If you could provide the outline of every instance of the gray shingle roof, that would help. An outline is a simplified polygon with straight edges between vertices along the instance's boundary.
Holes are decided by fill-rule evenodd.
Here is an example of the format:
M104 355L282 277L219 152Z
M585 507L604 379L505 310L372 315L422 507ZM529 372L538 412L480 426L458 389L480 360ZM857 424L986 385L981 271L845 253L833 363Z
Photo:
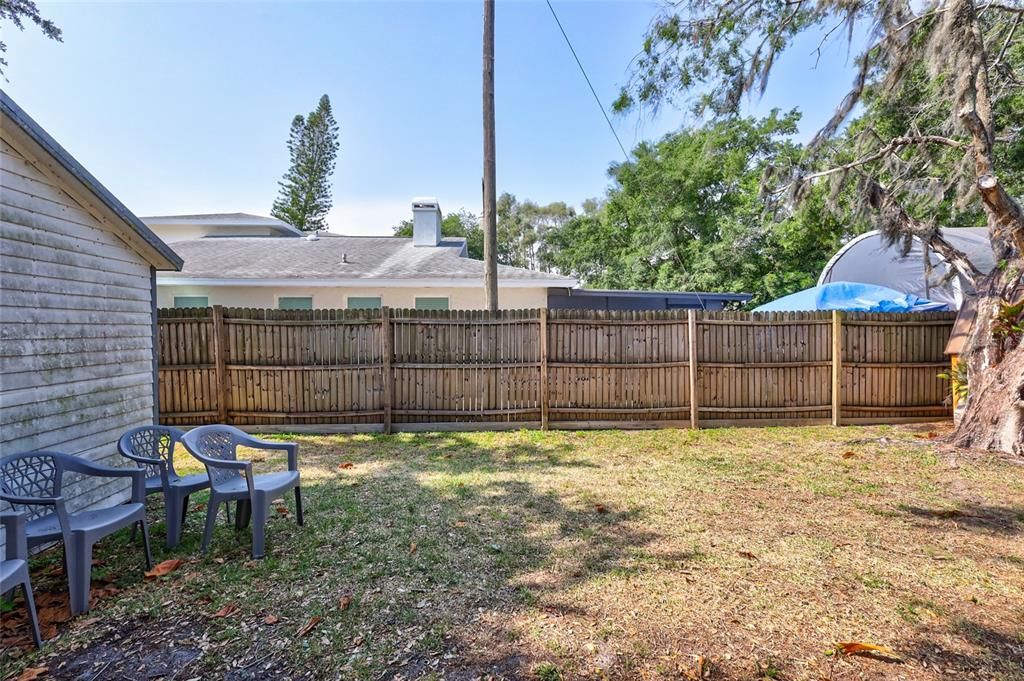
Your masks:
M444 281L483 279L483 262L461 256L465 246L463 239L446 239L437 247L416 247L411 238L393 237L322 236L317 240L290 238L271 239L245 237L178 241L171 246L186 261L182 270L172 278L219 279L362 279L415 280L434 279ZM535 281L568 286L576 284L573 279L550 273L499 265L499 279L509 281Z

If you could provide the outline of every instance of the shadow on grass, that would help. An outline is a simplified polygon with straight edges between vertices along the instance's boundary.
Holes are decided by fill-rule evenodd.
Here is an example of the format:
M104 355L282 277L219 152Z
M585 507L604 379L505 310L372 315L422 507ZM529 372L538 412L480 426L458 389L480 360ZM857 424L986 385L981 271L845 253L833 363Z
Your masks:
M909 657L919 662L926 663L933 668L946 670L947 674L962 673L966 677L984 669L987 677L1016 681L1024 680L1024 639L1020 632L1010 635L966 618L954 620L949 633L970 643L970 648L953 649L942 644L946 637L939 639L916 639L901 646L901 650Z
M99 604L88 616L88 628L73 620L44 651L53 678L81 678L85 669L101 669L112 678L142 678L164 672L170 660L153 654L158 645L179 649L188 659L187 677L276 678L413 678L433 674L449 678L523 678L539 662L516 643L520 633L505 625L510 614L581 582L631 568L636 553L659 536L639 526L643 507L618 508L590 495L539 487L546 473L599 467L575 452L572 441L538 442L530 435L496 444L454 433L328 439L299 437L306 525L298 528L291 514L273 514L267 531L268 558L249 561L250 535L220 520L208 557L198 555L206 495L196 495L188 514L181 546L165 550L162 504L150 502L148 514L156 561L196 556L177 572L156 582L144 582L137 566L138 547L123 532L99 543L94 553L122 590L118 598ZM280 468L282 460L274 454L254 457L258 470ZM301 638L297 633L312 616L321 618L313 633ZM228 618L212 615L228 603L240 608ZM338 608L339 596L352 594L352 606ZM262 623L269 614L281 619L274 627ZM52 565L55 551L34 561ZM533 573L551 574L552 579L531 580ZM33 654L17 663L30 666ZM51 588L67 588L51 578Z
M1010 535L1018 535L1024 532L1024 506L1005 507L970 503L963 503L954 508L928 508L902 504L898 506L899 510L915 518L931 521L949 520L966 529L992 532Z

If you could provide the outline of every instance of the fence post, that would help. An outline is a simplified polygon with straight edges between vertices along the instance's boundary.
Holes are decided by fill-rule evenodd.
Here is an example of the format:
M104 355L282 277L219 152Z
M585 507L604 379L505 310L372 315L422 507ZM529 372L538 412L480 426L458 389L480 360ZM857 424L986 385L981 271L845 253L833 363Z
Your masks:
M697 397L697 354L696 331L696 311L692 308L687 310L688 324L688 358L689 360L688 371L690 402L690 425L693 430L699 428L699 407Z
M542 430L549 430L548 381L548 308L540 308L539 344L540 354L540 365L539 400L541 412L541 424Z
M391 309L385 306L381 309L382 359L383 403L384 418L383 431L386 435L392 433L392 403L393 381L392 368L393 338L390 321Z
M832 378L831 382L832 404L832 426L841 426L842 358L842 313L838 310L833 310L832 317Z
M217 397L217 411L219 423L228 423L228 401L229 393L226 366L226 345L223 306L219 305L213 305L213 356L215 367L215 374Z

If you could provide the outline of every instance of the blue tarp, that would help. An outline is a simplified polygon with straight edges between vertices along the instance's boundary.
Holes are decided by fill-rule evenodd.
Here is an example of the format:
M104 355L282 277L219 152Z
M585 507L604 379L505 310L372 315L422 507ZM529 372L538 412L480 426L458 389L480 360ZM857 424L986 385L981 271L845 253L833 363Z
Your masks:
M783 311L831 310L871 312L908 312L945 311L951 309L944 303L930 301L911 294L903 293L889 288L875 285L850 282L835 282L817 286L780 298L755 308L754 312Z

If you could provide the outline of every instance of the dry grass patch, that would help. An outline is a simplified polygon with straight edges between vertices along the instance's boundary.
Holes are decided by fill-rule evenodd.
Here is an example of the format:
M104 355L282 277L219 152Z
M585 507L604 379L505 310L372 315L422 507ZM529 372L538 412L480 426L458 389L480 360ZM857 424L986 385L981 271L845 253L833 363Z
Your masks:
M140 678L163 669L174 678L473 678L860 679L1024 679L1024 466L996 457L944 453L917 428L737 428L699 431L431 434L383 436L298 437L308 511L304 529L283 513L270 523L267 560L248 560L248 536L222 523L208 558L197 555L203 513L190 513L184 545L170 555L162 552L161 508L151 507L157 558L184 557L190 562L155 582L143 582L136 548L120 535L96 547L100 568L118 591L62 630L41 654L6 651L4 669L45 666L59 679L100 671L108 678ZM836 643L854 641L888 646L901 662L834 654ZM40 592L60 584L50 568L60 557L44 554L33 566Z

